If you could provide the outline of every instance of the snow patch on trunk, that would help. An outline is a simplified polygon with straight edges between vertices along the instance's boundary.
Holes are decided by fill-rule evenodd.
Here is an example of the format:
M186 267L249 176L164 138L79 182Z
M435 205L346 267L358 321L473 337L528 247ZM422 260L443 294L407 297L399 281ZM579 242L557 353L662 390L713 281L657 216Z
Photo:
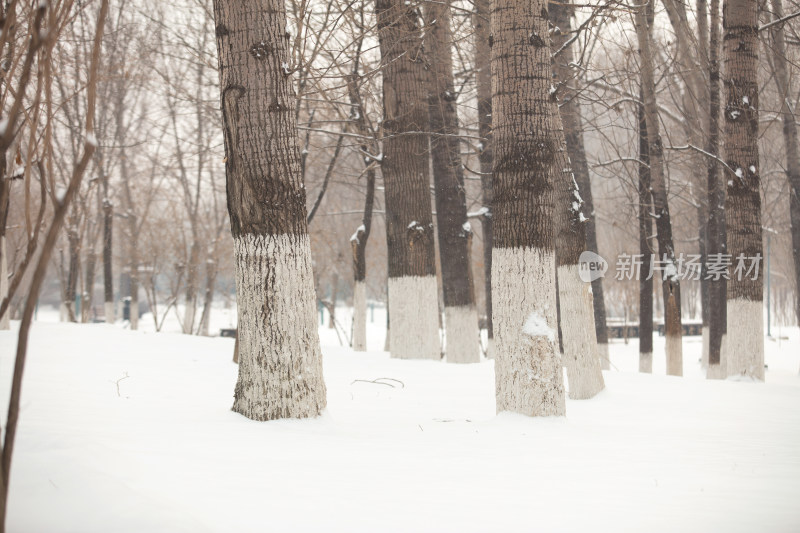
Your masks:
M592 296L589 283L585 283L579 278L578 265L562 265L557 268L561 321L562 341L564 364L567 370L569 399L585 399L592 398L604 388L604 382L597 347Z
M553 336L539 335L533 337L524 331L525 320L533 314L544 317L546 327L555 332L556 326L555 275L555 256L553 251L529 248L495 248L492 252L492 282L495 355L496 407L498 412L510 411L532 416L562 416L566 413L565 404L562 362Z
M353 315L353 335L352 346L354 351L366 351L367 347L366 338L366 317L367 313L366 298L366 286L364 281L356 281L354 286L353 303L354 308Z
M316 322L316 310L309 240L308 235L256 235L248 234L234 238L238 312L239 350L239 372L235 390L233 410L255 420L270 420L280 418L300 418L317 416L326 405L326 392L322 370L322 358Z
M748 377L764 381L764 344L763 305L761 301L753 301L745 299L727 300L727 327L725 348L726 366L727 377Z
M448 363L475 363L480 362L480 339L477 312L474 306L459 306L455 307L445 307L445 322L446 340L445 351Z
M441 359L441 351L438 331L439 327L438 292L436 276L404 276L388 279L388 291L390 330L389 348L392 357L404 359Z

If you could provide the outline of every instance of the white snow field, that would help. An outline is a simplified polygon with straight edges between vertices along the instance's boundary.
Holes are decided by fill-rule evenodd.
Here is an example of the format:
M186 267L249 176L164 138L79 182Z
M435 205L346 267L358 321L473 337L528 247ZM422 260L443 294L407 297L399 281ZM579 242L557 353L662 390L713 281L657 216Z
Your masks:
M33 325L10 488L9 531L19 533L76 532L500 532L504 531L657 532L788 532L800 530L800 339L796 328L781 331L789 340L767 341L766 383L703 380L699 366L700 338L684 340L685 378L666 377L662 338L655 338L655 375L637 374L637 344L611 344L612 370L604 373L607 389L592 400L567 401L567 417L542 419L495 413L493 361L457 366L435 361L393 360L384 352L355 353L339 346L334 330L321 329L329 407L320 419L252 422L230 410L237 369L231 361L232 339L191 337L173 333L131 332L118 325L78 325L38 322ZM0 405L5 419L17 326L0 333ZM383 347L382 317L370 325L369 348Z

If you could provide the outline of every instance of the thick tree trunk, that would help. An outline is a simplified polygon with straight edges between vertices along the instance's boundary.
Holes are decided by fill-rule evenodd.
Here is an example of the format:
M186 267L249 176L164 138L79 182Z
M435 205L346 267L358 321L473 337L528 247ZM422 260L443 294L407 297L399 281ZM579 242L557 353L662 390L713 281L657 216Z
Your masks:
M569 383L569 398L574 399L589 399L605 388L595 332L591 285L583 282L579 275L579 259L586 246L586 223L588 219L583 214L583 189L579 188L568 154L568 146L562 126L562 115L565 122L570 121L573 128L577 127L575 114L577 109L574 93L567 94L566 101L562 106L563 115L559 110L555 92L550 105L552 125L551 134L556 143L557 152L551 168L555 197L554 215L555 219L558 301L561 346ZM550 3L551 21L560 30L553 33L554 48L559 49L565 44L570 27L570 14L566 5ZM555 58L552 72L559 83L567 84L571 77L571 50L568 46L562 53L570 52ZM573 130L572 145L578 142L579 131Z
M87 256L86 261L84 285L81 301L81 322L86 323L91 320L93 301L94 286L97 255L92 245L92 248Z
M440 359L441 355L438 332L438 291L435 267L434 232L429 189L428 141L427 74L420 30L421 17L416 6L399 0L376 0L377 25L383 69L384 140L381 167L384 180L389 273L388 290L389 311L392 322L390 330L390 348L392 357Z
M294 110L295 100L289 76L284 3L274 0L244 0L235 4L221 0L215 0L214 4L225 144L228 208L234 242L238 313L239 373L234 395L233 410L255 420L318 416L326 404L326 391L322 373L322 359L316 323L314 282L306 217L305 190L301 182Z
M563 49L554 59L555 76L559 83L559 96L563 95L560 109L568 153L575 179L583 201L582 211L585 217L585 245L587 250L598 254L598 247L596 231L596 223L588 164L584 143L582 114L576 88L572 81L575 76L572 66L574 56L571 46ZM610 362L608 354L608 339L603 284L603 278L599 277L591 283L591 290L597 351L603 369L610 370ZM566 3L550 2L550 13L552 22L560 31L553 34L554 49L559 50L571 36L571 9Z
M479 161L483 208L484 212L480 219L482 227L483 240L485 288L485 306L487 330L487 340L486 354L489 359L494 357L494 341L492 307L492 275L493 222L492 213L493 198L492 187L493 149L492 144L492 95L491 74L490 22L491 0L475 0L473 17L478 120L479 134L483 140L480 145Z
M6 242L6 238L4 235L0 237L0 302L7 298L9 293L8 272L7 246ZM10 329L11 306L9 305L5 313L0 318L0 330L6 330Z
M64 303L67 313L67 320L71 322L77 322L76 298L80 264L80 241L77 230L71 223L67 230L68 244L68 254L69 256L66 289L64 295Z
M426 4L427 29L426 40L430 62L428 99L430 108L431 149L437 216L437 224L445 313L446 358L448 362L469 363L480 361L480 338L477 313L475 306L468 245L472 230L467 219L466 198L460 148L459 130L451 53L452 42L450 0L442 2Z
M792 235L792 245L795 275L795 309L798 326L800 323L800 149L795 114L789 102L792 97L789 79L785 37L783 24L777 24L772 29L774 71L778 92L781 97L781 114L786 155L786 172L791 189L790 198L790 215ZM774 19L779 19L783 17L783 9L781 0L771 0Z
M650 177L650 161L647 128L643 105L638 105L638 130L639 138L638 195L639 249L642 256L642 263L639 278L639 371L645 373L652 373L653 349L653 278L648 276L651 266L651 260L654 250L650 242L652 231L651 213L653 212Z
M709 280L708 315L709 322L708 341L708 361L707 378L722 378L726 376L722 350L727 321L726 292L727 283L725 277ZM719 121L720 102L719 67L719 37L720 33L719 0L710 0L710 12L709 77L709 130L707 150L712 155L719 155L719 136L720 132ZM707 162L707 189L709 210L708 231L708 254L718 258L723 256L727 251L725 220L725 187L719 176L720 167L717 159L709 158ZM704 277L707 277L707 268L704 268Z
M663 161L663 150L655 91L653 57L651 51L651 40L645 8L641 7L635 11L635 23L640 55L640 65L645 119L649 146L651 190L655 212L657 237L661 262L666 346L667 374L681 376L683 367L680 286L674 248Z
M724 49L725 126L723 148L724 159L728 167L724 174L727 181L727 194L725 209L728 251L735 267L741 256L749 266L749 258L763 257L762 246L761 207L758 144L758 95L757 74L758 52L758 3L754 0L726 0L723 4ZM728 325L725 344L726 370L728 376L745 376L760 380L764 379L763 288L763 264L755 276L732 273L727 289L727 315Z
M494 230L492 275L493 305L496 348L495 365L497 410L517 412L532 416L564 415L566 411L562 367L557 345L555 247L553 222L555 194L551 170L559 150L558 141L553 135L550 105L551 65L546 1L522 2L515 0L496 0L491 19L494 156L493 187Z

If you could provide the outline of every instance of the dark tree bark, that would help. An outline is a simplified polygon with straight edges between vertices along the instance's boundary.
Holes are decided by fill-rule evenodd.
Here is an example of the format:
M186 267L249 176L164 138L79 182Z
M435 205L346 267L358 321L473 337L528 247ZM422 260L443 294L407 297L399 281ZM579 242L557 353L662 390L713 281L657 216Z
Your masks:
M720 130L719 119L720 104L719 39L720 30L719 9L719 0L710 0L710 11L709 78L709 130L707 150L711 155L718 155ZM722 377L722 340L726 332L727 312L726 300L727 286L725 277L709 281L708 312L709 329L708 368L707 377ZM720 178L720 165L716 159L708 158L707 162L708 226L708 254L720 257L727 252L725 220L725 187ZM707 277L707 269L704 264L704 277Z
M532 416L564 415L565 407L562 367L557 345L554 209L555 193L551 174L559 149L550 102L551 70L547 4L543 1L496 0L491 20L493 133L494 137L493 204L494 228L492 278L496 358L495 368L497 411L513 411Z
M740 256L749 263L748 258L763 257L758 146L758 114L759 98L757 80L758 46L758 3L754 0L725 0L723 4L723 28L725 120L723 155L727 168L724 174L727 184L725 210L728 251L735 267ZM763 289L763 268L759 268L756 276L737 275L733 268L727 288L727 326L725 348L726 373L730 376L746 376L760 380L764 380Z
M682 375L682 336L680 286L677 269L663 162L663 151L655 90L654 69L649 26L645 6L635 10L635 23L640 56L640 66L645 120L648 138L648 151L650 159L651 194L652 194L662 274L662 289L664 305L667 369L667 375Z
M493 152L492 141L492 106L491 67L490 63L491 49L489 45L490 31L490 16L491 4L490 0L475 0L474 5L475 12L473 16L478 119L479 135L483 140L480 145L479 161L483 208L483 213L480 219L482 228L483 240L485 288L485 303L488 344L486 352L487 357L494 357L494 340L492 310L492 258L493 236L492 211L493 200L492 185Z
M376 0L377 27L382 61L384 118L383 123L383 154L381 165L384 180L389 276L388 304L392 322L390 345L392 357L440 359L441 355L438 333L438 292L435 267L434 232L429 188L428 137L427 74L420 27L422 18L417 6L400 0Z
M642 262L639 279L639 372L652 373L653 343L653 279L648 275L651 268L651 257L654 251L650 241L652 230L651 214L653 210L650 179L650 162L647 129L643 105L638 105L638 134L639 138L638 193L639 251L642 256Z
M255 420L317 416L327 404L316 319L314 283L306 217L306 195L300 176L300 160L294 111L295 99L290 81L289 58L284 3L276 0L245 0L235 3L215 0L214 5L226 158L226 178L229 215L234 242L238 309L239 375L234 394L233 410Z
M458 121L451 51L452 46L451 15L449 0L426 4L426 18L427 22L426 45L430 62L428 100L430 108L431 151L436 205L438 239L445 312L446 354L448 362L467 363L480 361L480 341L468 246L472 231L467 219L466 196L464 185L464 171L461 159Z

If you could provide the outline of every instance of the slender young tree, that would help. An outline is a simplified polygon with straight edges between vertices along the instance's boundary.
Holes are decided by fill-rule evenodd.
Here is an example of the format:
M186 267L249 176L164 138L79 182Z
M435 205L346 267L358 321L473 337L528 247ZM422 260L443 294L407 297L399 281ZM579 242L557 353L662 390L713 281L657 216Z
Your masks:
M493 136L494 140L493 201L494 231L492 272L493 306L496 348L496 398L498 411L513 411L532 416L565 415L565 404L562 365L557 346L555 246L553 221L555 193L550 170L560 148L554 135L550 100L551 72L547 5L545 1L495 0L491 19Z
M429 90L431 149L437 217L437 224L445 313L446 358L448 362L469 363L480 361L478 318L474 300L474 291L470 265L471 260L469 246L472 231L467 218L466 198L463 167L460 152L459 128L453 72L450 0L426 4L427 29L426 46L430 60L429 79Z
M741 260L749 267L752 258L762 258L762 237L760 183L758 147L758 87L757 80L758 48L758 3L754 0L725 0L723 4L724 112L724 131L723 154L726 165L727 195L725 205L727 245L734 267L727 285L727 326L725 346L725 363L727 376L746 376L762 381L764 377L763 286L763 269L759 268L756 272L736 272Z
M228 208L234 242L238 313L239 374L234 394L233 410L255 420L317 416L326 405L326 391L322 373L322 359L317 329L311 252L307 231L305 190L300 179L299 156L294 108L295 100L291 83L284 3L274 0L244 0L236 3L214 0L214 10L225 143Z
M727 287L725 277L709 280L708 287L708 359L707 378L720 378L725 376L722 350L727 321L727 312L726 299ZM709 122L707 152L713 155L719 154L719 137L720 133L719 116L720 106L719 37L720 33L719 0L710 0L709 58L708 65L709 95ZM725 186L720 178L720 165L716 158L707 158L707 187L709 219L707 225L708 237L707 254L716 257L723 257L727 251L725 220Z
M639 372L652 373L653 347L653 278L649 274L651 266L651 258L654 251L650 241L652 233L652 226L651 215L653 208L650 190L650 164L647 129L643 105L637 105L638 120L639 153L638 176L638 201L639 245L642 261L639 279Z
M648 149L650 165L651 190L661 263L666 345L667 375L682 376L682 339L680 286L672 234L672 227L666 187L666 179L663 162L663 151L655 89L654 64L651 49L651 38L645 5L635 10L634 20L640 56L640 69L643 99L644 114L648 139Z
M389 316L391 321L389 345L392 357L440 359L441 355L438 333L438 291L435 268L434 232L429 188L428 139L427 75L420 26L422 18L418 5L400 0L375 0L383 80L383 153L381 167L384 183L389 272L388 289Z
M493 202L492 185L493 152L492 141L492 97L491 80L490 18L491 4L490 0L475 0L473 17L477 103L479 136L484 140L480 143L479 164L483 206L480 218L483 237L485 304L487 335L486 356L492 358L494 354L494 340L492 310L492 256L493 240L492 207Z

